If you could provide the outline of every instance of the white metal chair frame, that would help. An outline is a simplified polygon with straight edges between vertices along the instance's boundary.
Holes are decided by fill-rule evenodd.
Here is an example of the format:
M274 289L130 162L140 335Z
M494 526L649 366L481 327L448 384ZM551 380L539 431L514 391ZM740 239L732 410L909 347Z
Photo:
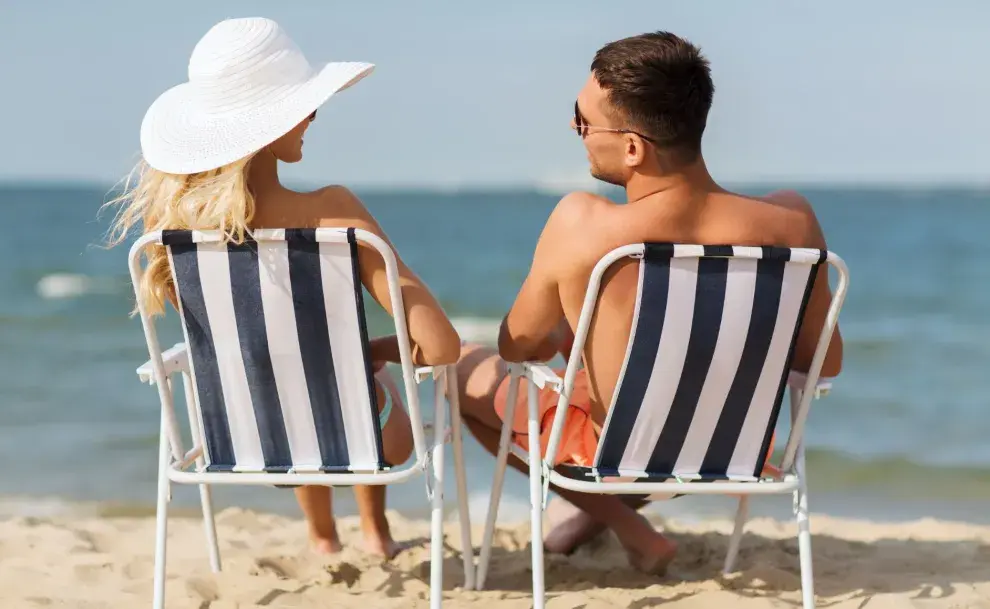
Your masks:
M445 394L450 404L451 430L462 544L462 555L466 588L474 588L474 562L468 506L456 369L454 365L414 368L412 358L395 255L386 242L372 233L357 228L355 238L374 247L384 259L399 351L403 382L414 442L415 462L408 467L368 473L289 473L206 472L204 454L205 439L201 431L199 405L194 391L186 345L180 343L162 353L154 324L138 298L138 309L151 358L136 370L141 380L157 386L161 408L154 589L154 608L164 607L167 524L167 511L171 483L199 485L200 495L211 568L215 572L222 570L209 487L214 484L245 485L322 485L329 486L384 485L400 483L420 474L425 475L428 497L431 503L431 609L440 608L442 598L444 445L447 435ZM416 385L432 375L436 389L433 444L427 445ZM172 377L181 373L190 424L192 449L185 451L174 407ZM162 232L158 231L141 236L130 249L129 265L133 286L137 289L141 268L140 256L146 247L161 244ZM321 242L347 243L346 229L317 229L317 240ZM197 233L197 242L220 241L220 233ZM255 236L261 240L261 230Z
M848 269L840 257L828 251L826 262L838 271L838 283L809 370L806 374L791 372L788 377L792 422L778 478L765 478L751 482L733 481L697 483L689 480L670 482L606 482L576 479L562 475L552 467L561 438L567 409L576 374L582 362L582 352L598 297L602 276L611 265L624 258L643 258L645 244L633 244L616 248L604 256L593 269L577 325L574 341L562 380L542 362L509 363L510 379L497 460L476 578L478 589L483 589L490 560L492 543L509 450L529 466L532 532L531 532L534 609L544 608L544 569L542 527L542 516L551 484L573 491L603 494L721 494L740 495L733 531L723 569L724 574L732 572L748 513L748 496L793 493L795 514L798 530L803 606L807 609L814 607L814 592L803 435L811 399L827 394L832 382L818 379L848 286ZM510 441L520 376L528 379L528 454ZM540 459L540 426L537 389L549 387L559 394L546 455Z

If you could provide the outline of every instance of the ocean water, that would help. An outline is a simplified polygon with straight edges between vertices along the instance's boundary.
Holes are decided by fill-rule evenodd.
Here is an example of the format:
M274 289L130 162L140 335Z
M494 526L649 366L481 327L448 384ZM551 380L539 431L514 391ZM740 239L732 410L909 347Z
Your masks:
M812 510L835 514L898 520L928 516L990 522L990 266L986 262L986 232L990 226L990 192L959 190L868 190L805 188L819 215L830 247L847 261L851 275L850 292L839 321L846 344L844 369L830 396L813 405L807 435ZM0 195L0 405L0 514L89 510L102 513L145 513L154 508L158 414L157 392L137 380L133 369L148 358L138 319L127 317L133 300L126 268L126 246L108 250L101 245L109 217L96 217L107 190L89 187L5 186ZM360 193L406 260L433 289L465 339L493 343L498 324L525 276L536 239L557 197L530 192L446 193ZM270 488L215 490L215 502L296 514L291 492ZM486 505L493 461L469 438L467 452L472 511L478 519ZM688 498L653 505L653 510L683 518L729 514L732 500ZM390 491L389 506L415 514L427 513L424 482L415 479ZM523 477L510 474L502 514L507 519L526 517L527 487ZM789 514L789 498L757 500L756 511L779 517ZM181 511L192 511L198 503L195 489L177 489L174 502ZM174 314L160 325L163 345L180 339ZM390 322L381 310L370 311L372 334L389 332ZM338 511L354 511L349 492L340 489ZM430 389L423 389L423 404L430 404ZM454 499L451 473L447 496Z

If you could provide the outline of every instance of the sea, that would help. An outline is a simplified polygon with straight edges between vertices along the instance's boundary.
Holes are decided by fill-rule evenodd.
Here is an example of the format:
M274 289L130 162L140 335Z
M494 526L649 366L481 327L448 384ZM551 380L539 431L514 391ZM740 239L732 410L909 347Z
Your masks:
M990 523L990 266L986 258L990 217L990 190L955 188L867 188L814 186L801 189L816 208L830 248L848 262L851 287L839 320L845 342L845 364L831 394L812 405L806 437L812 512L888 521L933 518ZM148 515L155 509L159 406L156 390L139 382L134 369L148 358L139 320L128 315L134 303L126 267L127 244L108 249L103 242L111 214L99 213L110 187L0 184L0 307L0 511L0 515ZM559 195L532 191L444 192L385 192L356 189L403 256L437 296L464 339L493 344L499 323L524 279L539 234ZM274 487L215 488L217 507L233 506L298 515L292 492ZM466 455L471 516L479 523L487 506L494 461L467 435ZM733 498L685 497L650 505L651 512L683 520L725 517L734 509ZM425 483L416 479L388 490L388 507L416 517L428 513ZM513 472L508 475L500 519L524 520L528 509L527 481ZM790 496L754 499L754 513L781 518L790 516ZM174 489L173 509L192 516L198 508L198 494L193 487ZM174 312L159 324L163 346L181 340ZM380 310L369 310L371 334L390 332L390 319ZM335 489L337 513L355 513L350 490ZM447 472L451 517L455 505L452 469ZM748 185L739 189L756 194L772 189ZM433 391L424 386L421 400L430 405ZM788 421L785 411L777 434L786 433Z

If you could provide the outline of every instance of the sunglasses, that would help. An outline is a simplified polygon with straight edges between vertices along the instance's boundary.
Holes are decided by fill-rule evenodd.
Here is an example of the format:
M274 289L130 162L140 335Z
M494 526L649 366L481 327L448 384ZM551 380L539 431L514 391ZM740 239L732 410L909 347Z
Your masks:
M600 132L625 133L634 134L647 141L656 145L657 143L655 139L644 135L634 130L603 127L591 125L581 112L577 101L574 102L574 128L578 135L583 139L588 137L590 129L594 129Z

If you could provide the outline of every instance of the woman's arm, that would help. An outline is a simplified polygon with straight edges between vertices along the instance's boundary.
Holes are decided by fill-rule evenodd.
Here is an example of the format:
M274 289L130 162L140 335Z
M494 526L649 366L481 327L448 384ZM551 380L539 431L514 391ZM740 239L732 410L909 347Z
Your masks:
M405 264L380 226L354 194L342 187L334 187L329 190L337 209L341 208L350 216L347 220L350 226L363 229L380 237L391 247L397 262L400 287L412 351L414 365L439 365L456 363L460 354L460 338L439 303L419 277ZM360 261L361 281L372 296L389 314L394 316L384 260L374 247L362 243ZM399 361L397 340L393 336L373 340L371 347L373 361ZM341 221L335 217L334 223Z

